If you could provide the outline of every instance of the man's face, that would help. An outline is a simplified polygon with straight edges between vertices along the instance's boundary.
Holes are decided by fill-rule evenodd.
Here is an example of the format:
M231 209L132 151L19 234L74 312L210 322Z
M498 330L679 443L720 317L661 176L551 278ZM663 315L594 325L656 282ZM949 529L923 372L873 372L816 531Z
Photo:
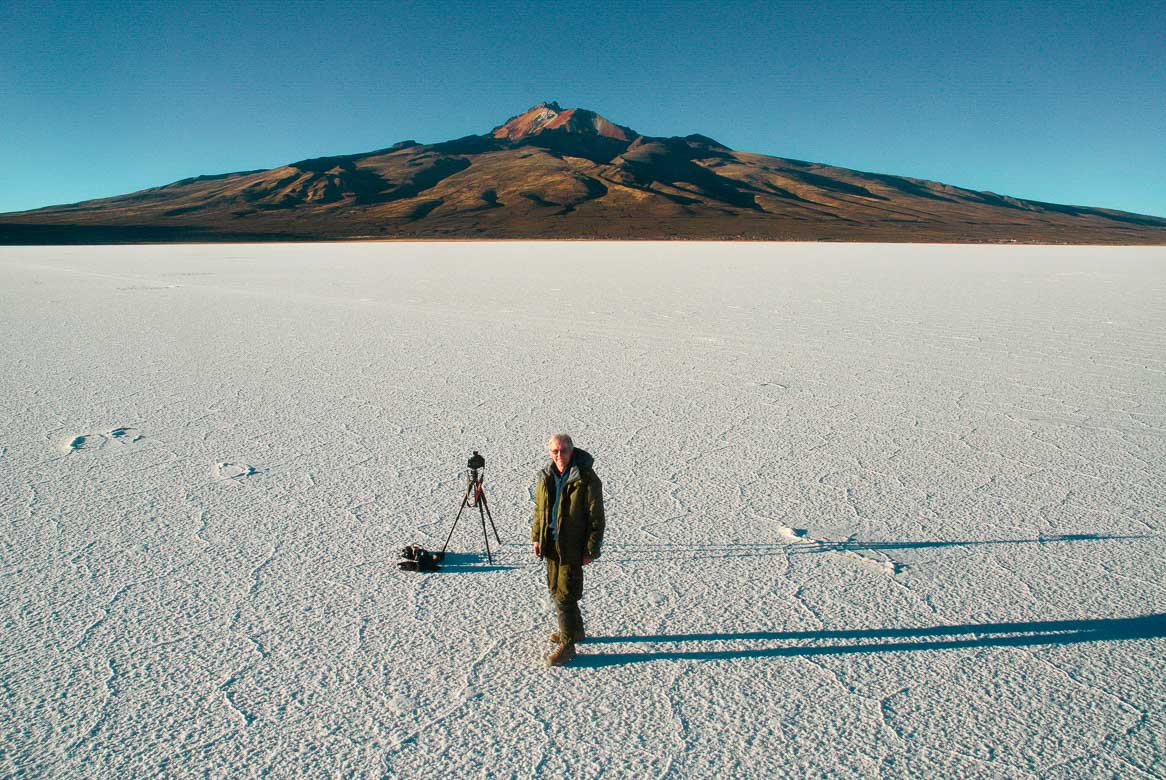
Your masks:
M547 445L549 455L556 468L560 473L564 472L571 459L573 448L561 442L557 439L551 439Z

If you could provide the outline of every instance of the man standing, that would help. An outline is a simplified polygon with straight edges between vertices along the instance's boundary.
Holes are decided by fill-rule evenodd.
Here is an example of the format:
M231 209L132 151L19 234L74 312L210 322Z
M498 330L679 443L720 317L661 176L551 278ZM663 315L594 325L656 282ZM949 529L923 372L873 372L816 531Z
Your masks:
M557 433L549 439L547 447L551 460L536 476L532 538L534 554L545 559L547 584L556 605L559 630L552 633L548 638L557 645L547 659L548 666L563 665L576 655L575 644L585 638L582 617L578 604L583 594L583 567L599 557L605 528L601 481L592 469L593 457L584 450L576 449L569 435Z

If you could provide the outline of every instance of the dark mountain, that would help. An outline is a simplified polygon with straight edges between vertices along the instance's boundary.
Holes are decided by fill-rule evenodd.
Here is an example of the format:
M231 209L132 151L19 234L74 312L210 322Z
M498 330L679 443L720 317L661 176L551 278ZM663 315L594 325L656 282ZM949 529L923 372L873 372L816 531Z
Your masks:
M0 243L63 243L420 238L741 239L789 240L1166 244L1166 219L1103 209L1035 202L923 180L735 151L703 135L651 138L592 112L545 102L506 121L490 132L430 145L407 141L369 153L302 160L276 169L197 177L127 195L0 216Z

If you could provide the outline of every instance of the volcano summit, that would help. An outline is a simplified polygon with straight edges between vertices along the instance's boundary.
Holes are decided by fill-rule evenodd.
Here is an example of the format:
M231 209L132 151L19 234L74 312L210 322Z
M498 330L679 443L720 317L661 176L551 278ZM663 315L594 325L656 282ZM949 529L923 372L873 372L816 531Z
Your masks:
M588 110L546 102L513 117L487 133L428 145L407 141L369 153L308 159L274 169L196 177L126 195L0 215L0 243L98 243L180 241L318 240L417 238L552 239L717 239L1124 244L1166 244L1166 219L1105 209L1031 201L917 179L735 151L703 135L649 137Z

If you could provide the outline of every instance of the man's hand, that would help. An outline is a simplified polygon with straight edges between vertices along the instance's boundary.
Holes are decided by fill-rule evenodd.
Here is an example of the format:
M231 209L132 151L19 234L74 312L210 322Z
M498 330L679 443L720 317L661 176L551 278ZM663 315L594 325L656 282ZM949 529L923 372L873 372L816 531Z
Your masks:
M585 553L582 556L582 563L584 566L588 565L596 559L592 556Z
M541 556L541 546L538 542L534 542L532 545L533 550L533 554L537 556Z

